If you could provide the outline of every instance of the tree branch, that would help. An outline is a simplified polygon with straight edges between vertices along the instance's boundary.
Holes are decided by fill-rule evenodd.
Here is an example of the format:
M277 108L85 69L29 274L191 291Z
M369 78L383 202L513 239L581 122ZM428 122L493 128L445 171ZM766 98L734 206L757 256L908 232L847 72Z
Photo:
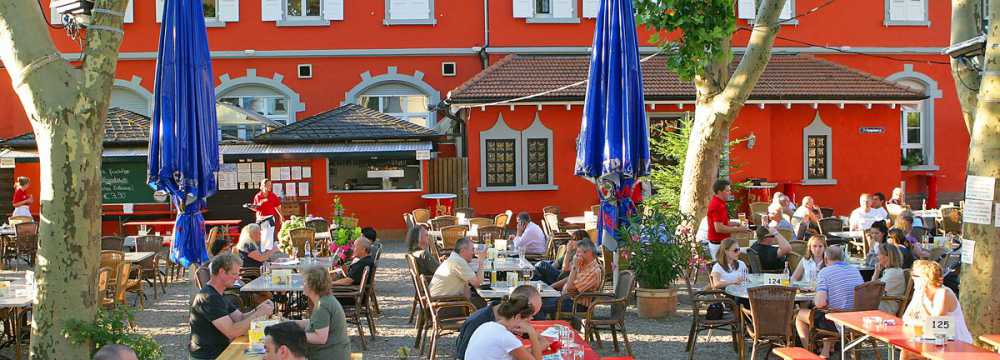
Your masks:
M50 107L65 108L71 107L76 96L77 71L70 66L60 55L53 43L43 16L36 0L0 0L0 58L11 77L13 86L25 109L38 109ZM28 112L28 117L34 121L42 121L38 114ZM51 86L59 83L62 86Z
M747 99L763 72L770 59L772 46L779 29L777 19L786 0L763 0L757 12L756 20L745 52L742 57L740 62L717 101L721 102L727 112L737 111Z
M955 83L962 114L967 130L971 132L974 126L975 112L978 105L977 95L982 78L979 72L967 64L961 62L956 59L951 60L952 73ZM951 35L951 45L970 39L980 34L979 28L985 9L979 9L979 1L969 0L952 0Z

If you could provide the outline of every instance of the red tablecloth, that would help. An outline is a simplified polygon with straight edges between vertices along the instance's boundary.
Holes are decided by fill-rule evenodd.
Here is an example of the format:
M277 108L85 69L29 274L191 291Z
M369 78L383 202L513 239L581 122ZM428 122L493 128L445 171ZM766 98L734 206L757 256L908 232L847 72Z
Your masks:
M584 340L578 332L574 331L575 342L584 350L584 360L600 360L600 355L592 349L588 342ZM532 325L538 333L540 333L549 327L558 324L569 327L571 325L566 321L545 320L543 321L531 321ZM523 340L526 346L530 345L529 340ZM543 352L543 354L548 354L552 352Z

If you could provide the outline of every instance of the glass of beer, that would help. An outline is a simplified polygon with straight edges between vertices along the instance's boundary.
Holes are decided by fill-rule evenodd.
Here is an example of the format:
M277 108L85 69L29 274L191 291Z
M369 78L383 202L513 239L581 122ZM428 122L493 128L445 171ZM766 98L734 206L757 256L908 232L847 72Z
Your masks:
M738 219L741 225L746 226L748 223L746 213L741 212L739 213L738 214Z
M261 344L264 335L263 324L258 321L252 322L248 333L249 341L250 346L255 347L259 344Z

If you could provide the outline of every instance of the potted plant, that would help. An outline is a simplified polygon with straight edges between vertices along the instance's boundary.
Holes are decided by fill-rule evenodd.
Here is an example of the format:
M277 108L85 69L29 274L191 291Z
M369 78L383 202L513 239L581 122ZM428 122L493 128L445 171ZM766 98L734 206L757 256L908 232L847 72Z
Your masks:
M624 245L628 254L628 265L635 273L638 284L636 295L640 318L658 318L674 314L677 306L677 295L675 281L685 275L691 266L691 259L698 259L700 249L694 241L694 234L680 213L661 206L651 206L644 209L640 208L620 232L620 238L624 238Z
M294 215L292 215L281 224L281 228L278 234L278 246L280 250L286 254L291 254L292 245L290 235L291 231L297 229L306 228L305 223L305 218ZM304 254L300 254L300 256L304 256Z
M99 309L96 318L93 323L76 320L69 321L63 330L63 334L76 344L87 343L93 344L93 352L108 344L119 344L128 346L134 351L140 360L158 360L164 358L159 344L150 336L137 333L128 325L133 319L132 311L126 308L120 307L111 310ZM85 357L90 358L92 354Z

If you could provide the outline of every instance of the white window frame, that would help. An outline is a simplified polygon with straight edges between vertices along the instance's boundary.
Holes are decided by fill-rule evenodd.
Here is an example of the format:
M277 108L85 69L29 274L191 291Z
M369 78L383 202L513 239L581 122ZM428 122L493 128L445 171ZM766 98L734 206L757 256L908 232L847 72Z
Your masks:
M431 120L430 111L418 112L406 112L392 113L384 111L386 103L385 98L392 97L400 97L419 96L425 98L425 105L429 99L427 96L421 93L414 93L412 94L387 94L365 95L361 95L359 99L362 106L367 108L367 102L362 100L366 98L377 98L379 102L378 111L384 114L399 118L400 120L409 122L408 118L411 116L422 116L425 118L426 124L416 124L429 128L433 125Z
M802 140L802 176L801 185L836 185L837 181L833 176L833 144L832 129L822 121L818 111L817 111L814 119L808 126L803 129ZM808 154L808 140L810 136L826 136L825 160L826 170L826 179L813 179L809 177Z
M884 0L884 26L930 26L931 24L929 17L929 0L922 0L924 7L923 16L924 14L924 20L892 20L891 13L891 4L893 0ZM909 2L913 0L905 0Z
M420 177L419 182L420 186L415 189L403 189L381 190L336 190L332 189L332 183L330 173L330 168L331 156L327 156L325 159L326 165L325 169L326 173L327 183L326 187L327 193L343 194L360 193L385 193L408 192L424 192L425 185L424 180L426 175L424 171L425 160L418 160ZM378 154L372 154L374 158Z
M213 17L205 17L205 25L210 28L215 27L225 27L227 22L234 22L239 20L226 21L222 19L221 12L220 0L209 0L214 2L216 11L216 15ZM157 23L162 22L162 11L165 0L155 0L156 12L155 14ZM239 0L235 0L237 15L236 15L238 19L239 4Z
M738 18L745 19L748 23L752 24L756 22L756 12L763 0L738 0L737 5L737 12ZM797 17L795 0L786 0L785 6L789 9L789 17L782 17L780 13L777 21L779 25L797 25L800 23ZM748 7L750 2L753 2L752 7Z
M385 11L383 25L436 25L435 6L435 0L428 0L428 18L422 19L391 19L391 6L392 0L385 0Z
M580 11L578 1L574 0L529 0L531 8L531 16L526 17L526 23L580 23ZM571 15L568 17L558 17L554 15L556 1L567 1L571 6ZM546 14L538 12L536 7L537 1L547 1L549 4L549 13Z
M559 190L554 180L554 146L553 132L542 124L539 114L536 112L533 124L523 131L517 131L508 127L501 113L496 123L491 129L481 132L479 141L480 145L479 153L480 161L480 185L475 189L479 192L526 191L540 191ZM515 158L515 186L487 186L486 161L486 140L514 140L517 151ZM538 139L543 138L548 139L548 184L528 184L527 173L527 139Z
M288 15L288 5L289 1L296 1L300 2L300 7L305 11L305 0L263 0L262 5L262 21L276 21L276 25L280 27L297 27L320 26L329 26L332 20L342 21L344 18L344 7L343 0L319 0L319 15L311 16L307 15L295 16ZM272 4L275 2L280 2L280 16L263 7L269 6L263 3L266 2ZM331 5L333 7L328 9Z
M918 109L915 111L909 111L905 109L901 113L901 156L905 157L907 150L916 149L920 150L923 162L917 166L927 165L928 160L927 158L925 144L925 121L922 109ZM913 128L908 126L908 115L916 114L920 117L917 129L919 130L918 141L915 143L910 143L909 130Z
M286 114L282 115L259 114L271 120L283 124L289 124L293 122L291 119L290 100L287 96L279 95L236 95L234 96L219 96L217 100L222 101L226 99L237 99L238 105L241 108L248 111L256 112L257 111L251 108L244 107L244 99L254 98L267 99L285 98ZM236 127L238 131L237 136L241 139L249 140L253 137L248 132L249 130L244 124ZM219 130L221 136L222 131L221 126Z

